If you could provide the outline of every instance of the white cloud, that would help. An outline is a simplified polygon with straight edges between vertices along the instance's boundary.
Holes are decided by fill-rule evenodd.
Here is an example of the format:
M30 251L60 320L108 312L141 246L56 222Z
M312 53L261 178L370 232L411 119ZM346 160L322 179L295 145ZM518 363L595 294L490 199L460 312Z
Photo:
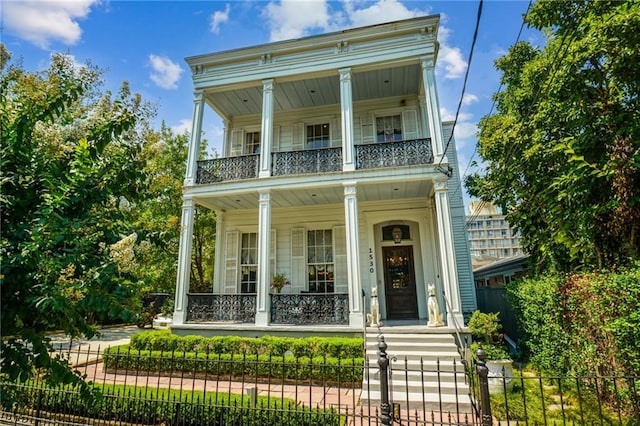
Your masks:
M463 106L467 106L472 104L478 102L479 98L475 95L470 93L465 93L462 100L462 104Z
M220 25L224 23L228 22L229 18L230 9L230 5L227 3L224 11L215 11L211 17L211 21L210 28L213 33L217 34L219 33Z
M150 77L153 82L160 87L166 89L173 89L177 88L177 84L184 70L179 65L168 58L150 54L149 59L152 70Z
M96 4L99 0L83 0L65 1L52 0L48 1L4 1L2 7L2 17L4 29L8 32L28 41L42 49L49 49L50 42L59 41L67 45L74 45L80 40L82 32L78 21L88 16L92 5Z
M410 9L398 0L379 0L373 3L365 2L358 0L343 0L344 11L330 9L327 0L279 0L268 3L263 12L271 32L271 41L300 38L312 34L315 29L323 32L339 30L348 27L358 27L411 18L428 14L430 10Z
M307 0L303 1L291 0L282 0L279 2L273 1L267 4L263 12L267 19L267 23L270 30L270 35L271 41L299 38L308 35L311 29L318 28L323 30L327 28L329 24L329 15L328 6L325 0Z
M429 14L428 10L409 9L398 0L380 0L373 4L365 8L359 9L355 9L359 2L348 0L345 3L345 9L351 25L358 27L412 18Z
M181 119L178 124L175 125L170 127L170 128L174 134L176 134L180 135L185 133L186 132L191 132L192 128L192 120L190 119Z
M473 114L469 113L459 112L455 128L454 133L457 142L474 137L476 134L478 129L476 123L472 122ZM443 107L441 107L440 112L442 121L453 121L455 118L455 112L450 111ZM459 148L463 146L461 141L458 147Z
M438 55L437 67L440 69L444 68L444 76L448 79L455 79L463 76L468 65L466 61L463 57L461 49L457 47L452 47L447 43L451 31L446 26L440 26L439 30L439 34L440 49Z

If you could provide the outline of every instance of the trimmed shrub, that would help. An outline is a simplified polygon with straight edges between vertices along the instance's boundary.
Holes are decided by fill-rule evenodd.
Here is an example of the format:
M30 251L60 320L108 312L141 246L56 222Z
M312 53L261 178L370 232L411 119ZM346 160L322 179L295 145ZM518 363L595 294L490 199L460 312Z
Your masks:
M254 354L266 354L276 356L282 356L288 351L292 352L296 357L319 357L354 358L363 356L363 339L359 338L333 337L312 337L302 338L280 337L266 335L257 338L234 336L216 336L208 338L197 336L178 336L173 334L168 330L154 330L134 334L131 339L130 345L133 350L142 350L172 352L199 352L221 354L237 354L241 353Z

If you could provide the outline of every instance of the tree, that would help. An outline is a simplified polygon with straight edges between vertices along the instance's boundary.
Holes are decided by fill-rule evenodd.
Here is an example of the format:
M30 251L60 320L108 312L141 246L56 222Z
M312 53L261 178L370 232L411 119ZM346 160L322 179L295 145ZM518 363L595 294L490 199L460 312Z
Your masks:
M590 2L585 0L557 1L539 0L533 4L526 21L529 25L545 32L549 36L545 48L537 48L526 42L516 43L505 56L496 61L505 90L495 95L497 114L483 118L479 125L478 153L486 165L485 171L470 176L465 183L472 196L494 202L503 209L510 224L520 230L524 246L540 268L550 267L560 270L570 270L586 266L599 267L626 264L640 257L640 99L638 95L640 82L640 3L609 1Z
M47 71L30 73L10 64L3 53L3 73L0 80L2 130L2 146L0 150L2 229L0 248L2 274L0 280L2 292L1 307L2 358L0 364L2 375L11 380L26 380L38 370L52 382L84 384L70 369L66 361L53 355L50 342L45 333L50 330L61 330L71 337L94 335L94 322L114 318L129 319L138 284L134 273L133 245L138 235L125 220L121 199L136 200L144 183L141 171L139 129L150 116L150 111L137 94L132 96L125 82L115 100L109 92L100 95L100 71L89 65L79 66L67 55L54 55Z

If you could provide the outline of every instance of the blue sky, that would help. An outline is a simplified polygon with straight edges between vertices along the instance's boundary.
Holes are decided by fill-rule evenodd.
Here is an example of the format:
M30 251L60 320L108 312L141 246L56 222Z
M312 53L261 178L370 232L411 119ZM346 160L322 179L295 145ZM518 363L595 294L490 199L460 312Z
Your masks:
M184 61L185 57L384 22L426 15L441 14L439 37L441 44L436 72L442 119L453 119L460 99L478 8L478 1L358 0L327 1L322 0L222 1L204 1L4 0L0 4L1 40L27 71L46 69L51 53L62 52L72 55L78 63L89 62L105 70L105 88L116 91L124 80L128 81L132 90L157 106L156 128L163 121L177 132L191 129L193 90L190 71ZM461 173L474 171L467 166L474 156L476 124L491 108L491 96L499 87L499 76L492 63L515 42L528 1L494 1L486 0L484 4L463 105L456 126L456 137ZM220 150L222 127L219 117L207 110L203 129L212 149ZM525 30L521 38L540 45L544 41L539 33Z

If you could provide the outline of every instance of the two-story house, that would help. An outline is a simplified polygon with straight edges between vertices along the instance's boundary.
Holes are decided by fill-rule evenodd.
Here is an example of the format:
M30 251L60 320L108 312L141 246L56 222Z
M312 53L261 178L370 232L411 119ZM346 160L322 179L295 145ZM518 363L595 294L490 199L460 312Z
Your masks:
M450 123L441 123L435 73L439 16L428 16L187 58L195 86L193 122L183 194L182 226L173 331L181 334L308 333L362 334L373 288L377 288L380 316L385 325L427 322L428 284L434 284L446 325L463 324L463 316L477 309L455 146ZM217 216L215 270L211 294L190 294L189 281L195 206L214 210ZM222 120L225 128L222 157L199 161L204 108L211 108ZM279 292L270 285L275 274L284 274L289 283Z

